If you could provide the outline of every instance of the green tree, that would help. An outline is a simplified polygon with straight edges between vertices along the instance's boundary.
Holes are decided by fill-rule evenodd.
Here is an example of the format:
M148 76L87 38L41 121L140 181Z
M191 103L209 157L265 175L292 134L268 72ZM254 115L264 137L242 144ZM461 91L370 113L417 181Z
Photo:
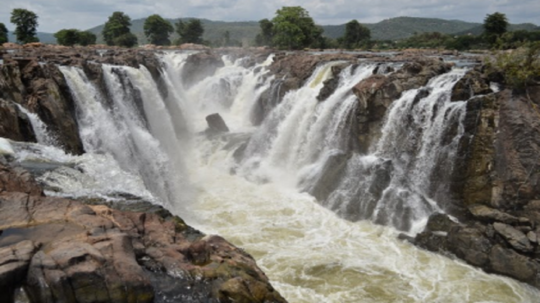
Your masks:
M114 12L109 18L105 24L102 33L104 39L107 45L114 45L127 47L131 47L137 44L137 37L131 33L130 29L131 23L130 17L126 15L122 12Z
M299 49L309 47L316 44L321 41L321 37L323 31L320 27L316 26L313 20L305 9L299 6L295 6L293 7L283 7L276 12L276 16L272 19L273 27L273 34L272 43L273 45L283 49Z
M3 23L0 23L0 44L2 44L8 42L8 31L6 27Z
M187 22L180 20L176 24L176 32L180 37L176 44L190 43L203 44L202 36L204 32L204 28L201 21L198 19L192 19Z
M359 48L363 44L367 43L371 39L371 34L370 30L366 27L362 25L356 20L352 20L346 24L344 36L340 40L342 47L348 49Z
M273 30L273 24L270 20L266 19L263 19L259 21L260 29L261 27L261 32L256 36L255 41L256 45L261 46L272 46Z
M97 37L96 36L94 33L87 31L81 31L83 32L79 32L78 43L79 44L83 46L91 45L96 44Z
M169 39L169 35L174 31L173 27L170 22L164 19L160 16L156 14L149 16L146 20L144 24L144 32L151 44L160 45L170 45L171 43Z
M484 30L484 34L487 41L492 45L496 43L498 38L502 36L507 30L509 24L505 14L497 12L486 16L483 24Z
M79 30L75 29L63 29L54 34L54 36L57 40L57 44L68 46L72 46L79 43Z
M12 10L10 22L16 25L15 33L17 41L24 44L34 42L40 42L36 35L36 29L38 25L37 19L38 19L37 15L34 12L21 8Z

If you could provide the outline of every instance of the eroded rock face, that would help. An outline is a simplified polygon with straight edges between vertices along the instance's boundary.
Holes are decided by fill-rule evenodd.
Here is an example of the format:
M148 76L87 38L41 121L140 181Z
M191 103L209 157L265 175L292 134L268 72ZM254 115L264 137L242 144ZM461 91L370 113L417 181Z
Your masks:
M269 283L264 273L258 268L250 255L235 247L219 236L210 235L206 236L186 225L182 220L163 209L151 213L135 212L114 209L104 205L86 205L78 201L43 196L39 185L22 169L9 167L3 160L0 164L0 229L4 232L0 236L0 281L2 302L11 302L14 290L22 285L32 302L161 302L168 298L174 297L199 302L229 302L233 297L236 302L286 302Z
M450 70L452 66L437 59L418 59L411 62L407 62L401 69L393 73L388 76L376 74L358 83L353 89L354 94L358 97L358 104L356 116L358 123L357 129L355 130L360 144L360 152L366 152L372 142L374 142L380 136L380 132L385 114L390 105L401 96L404 91L423 86L433 77Z
M537 169L540 141L540 130L539 113L536 108L540 100L540 87L529 87L528 96L514 91L507 90L470 99L467 103L467 112L464 123L465 133L460 143L459 152L451 188L457 203L461 203L462 211L453 213L462 221L443 233L433 231L428 228L416 237L415 243L422 247L432 250L436 247L443 247L443 253L449 252L472 264L490 272L506 275L540 288L540 247L537 242L540 231L540 190L538 184L540 177ZM445 246L436 246L444 241Z
M213 75L217 69L224 66L224 62L218 54L211 52L202 52L189 56L185 63L182 73L181 77L183 82L186 87L190 87L196 83L209 76Z

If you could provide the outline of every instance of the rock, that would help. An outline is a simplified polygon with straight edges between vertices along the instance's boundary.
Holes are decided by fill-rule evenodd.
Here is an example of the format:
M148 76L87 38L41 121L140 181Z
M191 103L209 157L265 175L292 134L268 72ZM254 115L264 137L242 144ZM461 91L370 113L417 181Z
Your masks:
M485 268L489 265L489 255L493 245L489 239L478 229L471 227L455 227L449 232L447 242L448 250L460 258L473 265Z
M210 132L214 133L218 133L229 132L229 129L226 124L222 117L217 113L213 113L215 114L208 115L206 118L207 123L209 127Z
M9 102L0 98L0 137L2 137L17 141L36 142L36 138L30 121L27 116L27 115L20 111L18 107L12 102Z
M0 162L0 178L2 186L0 193L0 229L10 236L0 240L0 285L6 285L0 295L10 300L14 289L19 288L23 284L31 302L145 302L162 301L175 295L181 296L184 301L203 301L216 302L223 295L246 302L286 302L270 284L251 256L217 236L206 236L186 225L184 221L164 210L159 211L140 202L135 209L153 211L146 213L113 209L103 205L85 205L79 201L42 196L40 189L28 173ZM19 237L27 240L4 247L7 241L19 241Z
M183 68L181 77L183 82L186 87L190 87L196 83L200 82L203 79L214 74L217 69L224 66L224 63L219 55L209 51L204 52L200 52L189 56L185 63Z
M526 253L533 251L533 247L530 242L527 236L522 232L518 230L507 224L497 222L493 224L494 229L513 247L517 250Z
M22 241L10 246L0 247L0 289L2 290L0 293L0 302L13 302L13 295L17 287L19 287L24 279L31 259L34 253L38 249L34 242L28 240Z
M540 285L536 277L537 274L540 270L538 263L509 249L504 248L497 244L491 251L489 257L491 265L489 269L493 272L509 276L524 282L532 284L539 288Z
M457 82L452 89L452 94L451 101L464 101L468 100L473 97L479 95L491 93L493 91L490 89L489 82L482 75L481 73L473 69L467 73L464 77Z
M372 142L379 138L384 116L387 110L393 102L399 98L404 91L423 86L433 77L449 70L451 66L435 59L424 59L416 58L413 62L408 62L399 70L387 76L385 75L376 74L363 80L352 89L358 100L358 105L356 114L356 118L358 122L357 130L360 148L360 152L365 153Z
M493 223L491 222L497 221L502 222L508 224L515 224L520 222L519 218L516 217L495 209L489 207L484 205L480 205L476 204L477 205L472 205L468 207L468 208L472 215L478 219L483 221Z
M431 215L428 219L425 230L433 232L439 231L448 233L454 227L459 226L459 223L454 222L447 214L437 213Z

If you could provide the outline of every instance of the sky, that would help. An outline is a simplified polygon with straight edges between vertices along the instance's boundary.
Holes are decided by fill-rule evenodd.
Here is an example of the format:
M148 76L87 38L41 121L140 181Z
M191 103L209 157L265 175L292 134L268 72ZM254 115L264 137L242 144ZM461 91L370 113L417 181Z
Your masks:
M62 29L71 28L85 30L105 23L113 12L120 11L135 19L144 18L156 13L165 18L193 17L221 21L256 21L266 18L274 18L276 10L284 6L300 6L307 10L318 25L342 24L354 19L362 23L374 23L390 18L404 16L448 19L482 23L487 14L498 12L505 14L510 23L533 23L540 26L540 0L534 0L340 0L223 0L0 0L0 23L4 23L9 30L14 30L14 25L9 22L12 9L21 8L35 12L38 17L38 32L54 33Z

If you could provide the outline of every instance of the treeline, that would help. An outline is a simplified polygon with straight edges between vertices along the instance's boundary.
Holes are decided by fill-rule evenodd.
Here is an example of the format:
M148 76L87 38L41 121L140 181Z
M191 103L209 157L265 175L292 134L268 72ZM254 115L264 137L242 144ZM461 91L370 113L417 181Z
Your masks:
M345 25L345 31L341 37L334 39L324 36L323 27L316 25L306 9L299 6L283 7L276 11L274 18L259 20L260 32L251 43L243 40L243 45L267 46L282 49L375 49L434 48L456 50L487 49L508 49L517 48L528 43L540 40L540 31L528 31L524 30L508 31L509 22L504 14L496 13L486 16L483 25L483 34L478 36L470 34L456 35L433 32L416 33L411 37L395 41L372 40L370 29L353 19ZM200 19L179 20L174 24L155 13L146 19L143 26L144 34L149 43L157 45L177 45L185 43L203 44L214 47L229 46L242 46L241 42L230 38L231 34L228 30L221 33L221 37L208 41L203 40L204 26ZM114 12L105 24L101 33L106 44L113 46L132 47L139 44L137 36L130 31L131 25L131 18L122 12ZM36 13L23 9L13 9L10 21L16 25L15 34L18 43L37 42L36 29L38 24ZM58 44L69 46L76 45L90 45L96 43L96 35L92 32L75 29L63 29L54 34ZM8 29L0 22L0 43L7 42ZM173 32L178 39L171 40Z

